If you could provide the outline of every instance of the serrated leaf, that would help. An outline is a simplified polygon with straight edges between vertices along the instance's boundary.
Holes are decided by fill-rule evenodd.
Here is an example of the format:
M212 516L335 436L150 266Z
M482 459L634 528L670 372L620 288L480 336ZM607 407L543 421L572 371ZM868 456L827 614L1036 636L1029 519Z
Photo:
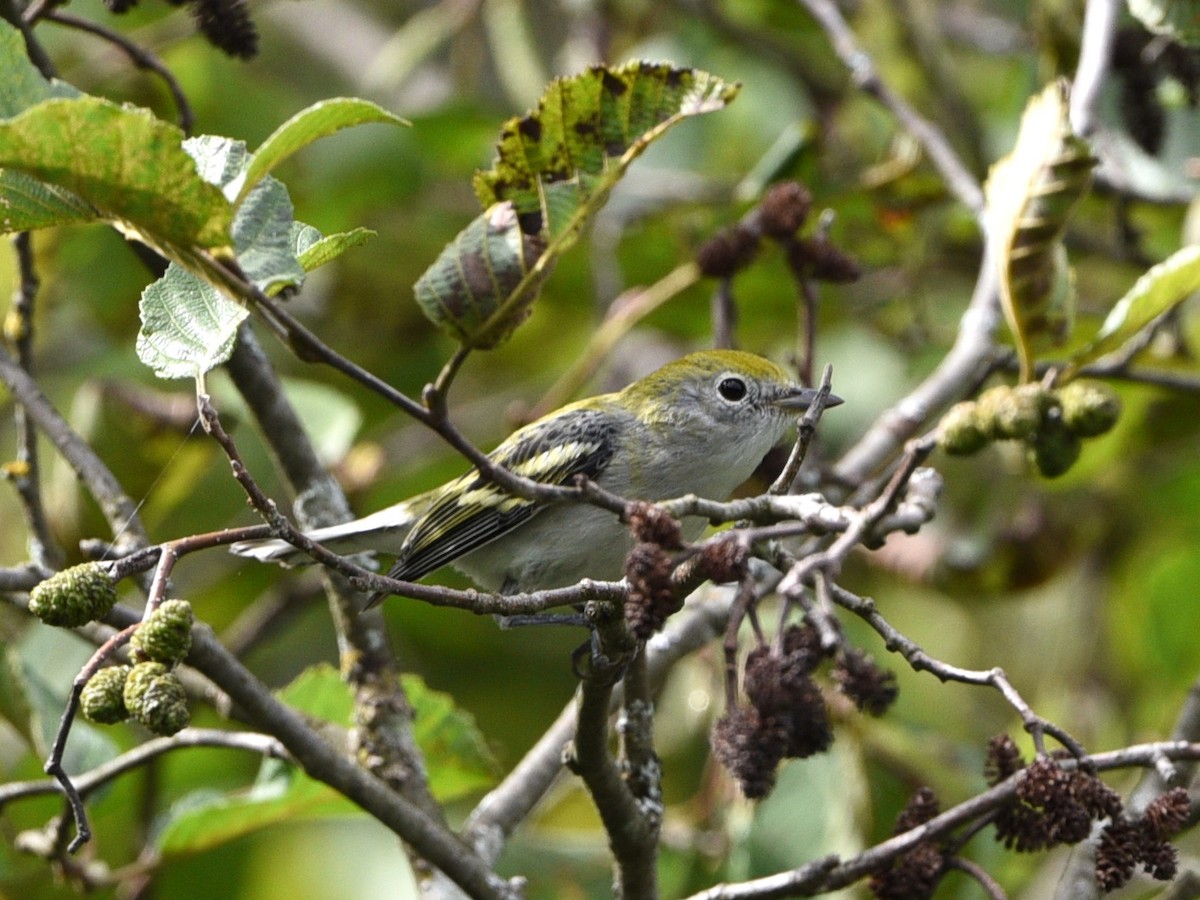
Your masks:
M370 229L360 227L349 231L322 237L315 229L311 229L317 237L307 243L303 240L297 240L293 246L300 264L307 273L331 261L352 247L365 243L375 236L376 232Z
M1070 319L1069 311L1056 308L1053 300L1064 297L1060 288L1067 275L1059 242L1072 210L1088 189L1095 161L1086 142L1074 135L1068 121L1068 84L1062 79L1048 86L1028 103L1013 152L992 167L986 187L988 228L993 262L999 269L1000 292L1005 313L1014 336L1021 365L1021 381L1032 378L1035 336L1048 333L1062 339Z
M478 172L474 180L475 191L484 208L510 199L527 233L542 232L553 239L567 228L574 212L598 192L610 189L630 162L669 127L686 118L720 109L735 97L739 88L701 70L676 68L668 64L637 61L614 68L595 66L581 74L552 81L535 110L504 125L497 147L498 156L490 170ZM545 187L565 182L573 186L574 202L551 211L543 205ZM560 200L568 192L559 187ZM587 176L606 176L591 181Z
M249 314L246 308L229 299L176 263L171 263L163 277L151 284L143 291L139 304L142 326L136 341L136 352L142 362L153 369L157 377L167 379L196 377L227 361L235 345L237 328Z
M81 223L100 219L99 212L76 195L60 187L42 182L22 172L10 169L0 169L0 232L11 233L67 224Z
M403 675L402 683L415 712L414 736L426 760L430 787L435 797L444 803L484 789L495 783L498 764L472 716L457 706L451 695L430 689L418 675Z
M397 125L411 125L408 121L367 100L355 98L333 98L316 103L293 116L273 132L254 153L246 169L244 181L236 197L241 200L266 175L289 156L318 139L348 127L370 123L385 123Z
M77 89L64 82L45 79L29 59L24 39L20 31L0 18L0 118L8 118L33 105L55 97L75 97L81 95Z
M237 328L249 313L245 308L190 270L173 263L162 278L144 290L139 307L143 326L136 341L139 358L162 378L194 377L226 361L235 346ZM250 282L269 295L302 282L305 272L295 255L293 207L284 184L269 176L259 182L238 207L232 223L231 234L239 266ZM200 175L228 194L244 172L248 157L242 142L221 137L204 136L187 140L183 149L194 159Z
M1061 378L1062 382L1068 380L1090 363L1118 349L1165 313L1183 301L1200 288L1200 246L1188 246L1180 250L1142 275L1127 294L1116 304L1091 342L1076 353Z
M294 227L293 208L286 186L269 176L259 182L239 204L231 228L231 232L239 266L250 281L266 293L271 294L286 286L297 285L303 281L304 271L296 259L293 234ZM236 193L249 161L244 142L224 137L207 135L187 139L183 148L195 161L201 177L221 189L227 196Z
M1194 46L1200 43L1200 3L1195 0L1129 0L1128 6L1131 14L1136 18L1149 30L1158 34L1167 35L1183 43Z
M293 207L286 188L281 182L269 176L254 187L239 206L232 227L232 232L239 265L251 281L268 295L286 286L297 285L303 281L305 271L292 252Z
M21 171L47 184L66 189L96 208L104 218L158 247L221 249L229 246L233 209L220 190L202 179L192 158L182 149L183 132L145 110L123 107L95 97L45 100L0 123L0 167Z
M279 699L306 715L343 727L351 727L353 718L353 698L348 686L333 667L325 663L319 663L304 670L287 685L277 692Z

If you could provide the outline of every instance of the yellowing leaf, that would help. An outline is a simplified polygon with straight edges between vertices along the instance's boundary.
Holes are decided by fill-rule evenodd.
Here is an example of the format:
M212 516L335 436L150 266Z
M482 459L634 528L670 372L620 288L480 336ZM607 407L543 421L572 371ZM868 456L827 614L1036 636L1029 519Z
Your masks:
M573 244L585 224L604 205L611 191L637 157L671 127L686 118L721 109L735 97L740 88L701 70L676 68L668 64L637 61L614 68L595 66L580 74L551 82L535 111L509 121L503 128L492 169L475 173L475 193L489 213L499 203L510 202L522 233L545 240L545 248L536 259L523 258L524 276L501 297L488 298L485 318L465 329L445 326L468 346L491 347L504 340L524 317L555 260ZM438 263L456 252L452 246ZM427 292L426 299L440 300Z
M1069 325L1069 279L1059 242L1071 213L1090 185L1091 171L1096 163L1086 142L1072 133L1068 119L1068 84L1061 79L1048 86L1028 103L1014 150L993 166L986 186L987 220L993 263L999 267L1000 292L1005 313L1014 334L1021 365L1021 381L1030 380L1033 369L1032 338L1045 332L1061 339Z
M474 187L483 207L511 199L525 233L545 232L552 238L567 227L575 210L599 190L609 189L630 161L670 127L683 119L724 108L737 94L739 87L700 70L674 67L668 64L636 61L614 68L595 66L578 75L552 81L535 110L504 125L497 147L498 157L490 170L476 173ZM545 194L548 185L563 185L557 192L574 197L559 210L548 209ZM617 169L608 176L611 162L618 160Z

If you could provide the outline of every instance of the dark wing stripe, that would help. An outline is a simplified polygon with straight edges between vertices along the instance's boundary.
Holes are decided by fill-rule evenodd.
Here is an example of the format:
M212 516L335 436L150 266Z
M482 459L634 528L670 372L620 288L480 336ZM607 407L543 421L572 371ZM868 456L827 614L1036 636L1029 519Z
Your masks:
M541 506L501 492L474 471L448 484L411 531L389 575L406 580L415 580L506 534L535 515ZM564 484L579 473L595 479L605 468L613 455L615 426L608 415L595 410L574 410L518 432L495 451L490 457L517 473L547 484ZM494 505L459 502L477 491L477 498L491 501Z
M413 553L400 556L389 575L404 580L415 581L471 551L478 548L504 534L531 517L538 510L532 503L506 514L496 512L480 515L460 526L451 534L444 535L442 539L418 548Z

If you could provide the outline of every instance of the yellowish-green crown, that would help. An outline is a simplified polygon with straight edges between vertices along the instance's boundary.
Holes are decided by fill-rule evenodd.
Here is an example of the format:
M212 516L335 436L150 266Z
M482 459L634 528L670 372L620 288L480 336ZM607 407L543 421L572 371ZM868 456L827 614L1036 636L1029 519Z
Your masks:
M724 372L738 373L764 383L793 384L795 380L785 369L773 362L755 354L739 350L716 349L695 352L671 362L627 387L622 393L630 400L658 397L671 394L679 385L704 380Z

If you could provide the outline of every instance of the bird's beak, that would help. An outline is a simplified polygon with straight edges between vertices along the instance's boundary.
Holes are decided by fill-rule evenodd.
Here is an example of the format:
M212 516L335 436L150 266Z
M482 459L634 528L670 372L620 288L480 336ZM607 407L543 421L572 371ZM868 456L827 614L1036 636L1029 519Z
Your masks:
M772 401L773 405L786 410L802 411L808 409L816 399L819 390L811 388L796 387L791 389L779 397ZM844 400L838 396L831 393L825 397L825 409L842 404Z

